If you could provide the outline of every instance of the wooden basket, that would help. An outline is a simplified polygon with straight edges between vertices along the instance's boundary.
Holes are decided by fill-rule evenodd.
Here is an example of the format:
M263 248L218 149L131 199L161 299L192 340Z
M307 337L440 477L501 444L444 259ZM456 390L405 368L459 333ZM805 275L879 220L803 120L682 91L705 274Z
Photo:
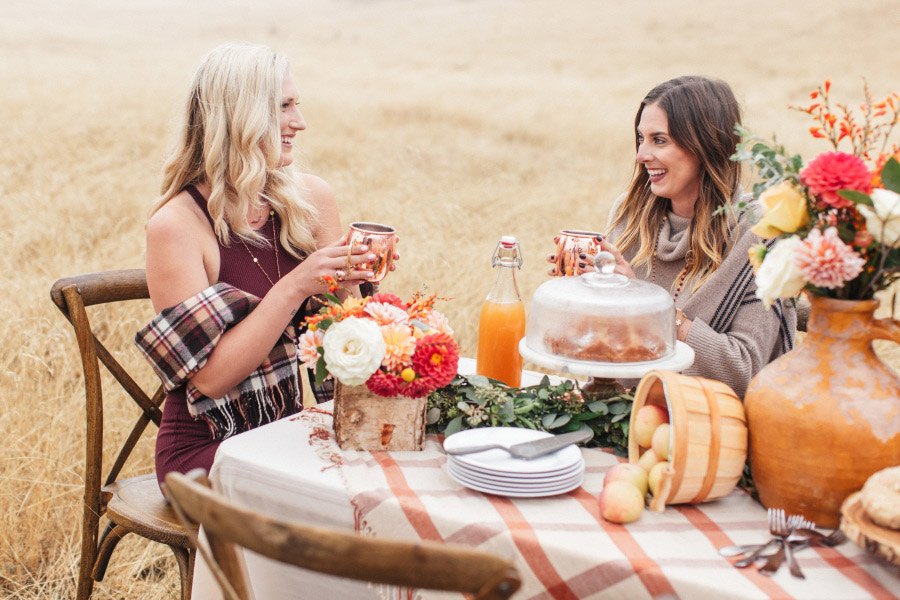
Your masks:
M423 448L427 402L427 397L415 398L400 397L388 398L379 396L369 391L364 385L356 386L346 386L336 381L335 388L334 413L334 427L337 443L343 449L376 451L380 450L395 451L417 451Z
M712 500L728 495L740 479L746 462L748 443L748 431L743 404L736 394L726 384L713 380L666 371L651 371L642 378L636 390L629 430L629 462L636 463L641 452L633 432L638 410L646 404L655 404L666 408L669 414L672 438L669 465L663 472L656 494L650 504L651 510L662 511L667 504L696 503Z

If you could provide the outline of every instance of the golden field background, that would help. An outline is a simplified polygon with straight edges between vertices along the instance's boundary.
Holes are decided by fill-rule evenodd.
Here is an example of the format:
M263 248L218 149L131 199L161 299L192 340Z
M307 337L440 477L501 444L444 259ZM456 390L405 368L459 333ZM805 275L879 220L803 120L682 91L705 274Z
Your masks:
M550 251L554 233L564 227L603 228L610 202L628 183L632 169L632 119L638 102L655 83L687 72L718 76L730 82L743 106L747 125L765 138L777 131L781 141L808 157L826 146L808 137L806 116L784 108L830 76L835 98L859 102L863 76L878 97L896 88L896 29L889 0L848 3L837 0L736 3L691 1L535 0L318 0L251 2L86 0L78 2L4 0L0 13L0 248L0 272L3 276L0 333L0 596L15 598L72 598L77 567L84 423L80 363L70 329L49 300L49 286L59 277L92 271L143 266L145 216L158 191L161 163L191 75L203 52L228 39L267 43L290 55L309 127L298 139L309 170L329 180L340 203L343 223L362 218L394 224L402 234L402 263L382 288L405 295L422 286L454 299L441 307L457 329L464 353L474 355L477 312L491 282L490 255L500 234L519 236L526 261L519 280L525 298L546 278L542 255ZM122 541L95 598L177 598L177 573L166 549L132 537ZM104 326L150 383L154 378L131 348L131 335L151 314L112 314ZM110 396L106 423L124 425L130 413ZM138 470L152 469L152 438L139 448ZM898 347L880 349L894 366L900 365Z

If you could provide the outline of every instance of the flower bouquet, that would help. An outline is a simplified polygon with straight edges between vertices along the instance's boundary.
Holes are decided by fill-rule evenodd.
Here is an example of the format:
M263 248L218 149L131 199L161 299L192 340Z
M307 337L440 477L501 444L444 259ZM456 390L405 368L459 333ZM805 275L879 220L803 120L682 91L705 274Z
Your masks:
M433 308L438 296L416 293L407 303L394 294L380 293L367 298L348 297L342 301L333 293L337 288L336 282L329 281L330 293L325 295L327 303L319 312L305 320L306 330L299 338L298 349L301 362L315 372L318 385L329 375L336 380L334 418L337 441L341 448L372 450L421 450L424 435L426 399L429 393L450 383L457 373L458 349L448 319Z
M757 296L769 307L776 299L796 297L804 289L811 295L847 300L871 299L875 293L890 287L900 273L900 148L887 146L900 114L900 96L895 92L882 101L874 103L866 85L861 118L845 104L837 104L837 113L831 108L830 81L810 93L812 103L805 107L793 107L814 117L816 124L809 130L814 137L829 140L833 151L821 153L805 166L799 155L788 155L780 144L771 145L740 132L745 138L734 158L752 161L758 170L760 181L753 188L765 211L752 229L760 238L778 241L758 245L751 249L750 259L756 268ZM840 149L842 144L849 147L847 152Z
M900 450L900 378L873 352L872 341L882 339L900 342L900 320L873 317L879 303L874 294L890 288L900 275L900 168L898 148L888 141L897 123L900 98L895 92L881 102L874 102L866 86L861 118L846 104L832 106L828 81L809 94L812 103L798 109L816 119L811 134L828 141L833 147L804 164L799 155L789 156L782 147L750 140L742 144L736 158L752 160L759 169L761 181L755 190L765 210L752 230L768 242L750 251L750 260L758 266L756 295L767 306L805 291L811 305L805 336L799 345L764 367L750 382L744 400L749 429L750 465L760 500L767 507L779 507L828 527L839 525L841 503L874 472L896 463Z

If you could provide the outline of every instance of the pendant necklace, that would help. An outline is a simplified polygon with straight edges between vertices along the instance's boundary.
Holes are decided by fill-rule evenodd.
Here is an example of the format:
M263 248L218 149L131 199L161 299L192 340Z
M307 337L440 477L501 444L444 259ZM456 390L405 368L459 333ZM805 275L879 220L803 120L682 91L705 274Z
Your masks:
M275 226L274 211L270 211L269 215L271 219L273 236L272 240L274 251L277 276L276 281L281 279L281 275L279 259L278 243ZM253 254L249 247L242 238L238 238L254 262L269 282L272 287L275 283L260 263L258 258Z

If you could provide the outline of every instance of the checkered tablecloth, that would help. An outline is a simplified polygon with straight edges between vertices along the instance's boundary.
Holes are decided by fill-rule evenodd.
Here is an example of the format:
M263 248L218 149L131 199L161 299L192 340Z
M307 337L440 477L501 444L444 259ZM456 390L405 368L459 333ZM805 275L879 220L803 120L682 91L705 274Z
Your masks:
M794 579L784 567L773 578L759 574L755 568L736 569L716 549L736 543L758 543L768 539L765 509L740 489L723 499L706 504L669 507L662 514L645 511L639 521L625 526L608 523L600 517L597 499L605 472L619 459L597 449L583 449L587 473L582 487L570 493L549 498L513 499L474 492L456 483L446 472L446 457L436 436L429 436L422 452L366 452L342 451L335 445L330 413L307 410L299 417L311 431L310 440L326 463L338 466L355 510L357 529L378 537L427 540L463 544L511 559L519 570L524 584L515 597L523 599L654 598L806 598L812 599L895 598L900 596L900 580L896 571L849 542L837 548L809 548L796 553L807 579Z

